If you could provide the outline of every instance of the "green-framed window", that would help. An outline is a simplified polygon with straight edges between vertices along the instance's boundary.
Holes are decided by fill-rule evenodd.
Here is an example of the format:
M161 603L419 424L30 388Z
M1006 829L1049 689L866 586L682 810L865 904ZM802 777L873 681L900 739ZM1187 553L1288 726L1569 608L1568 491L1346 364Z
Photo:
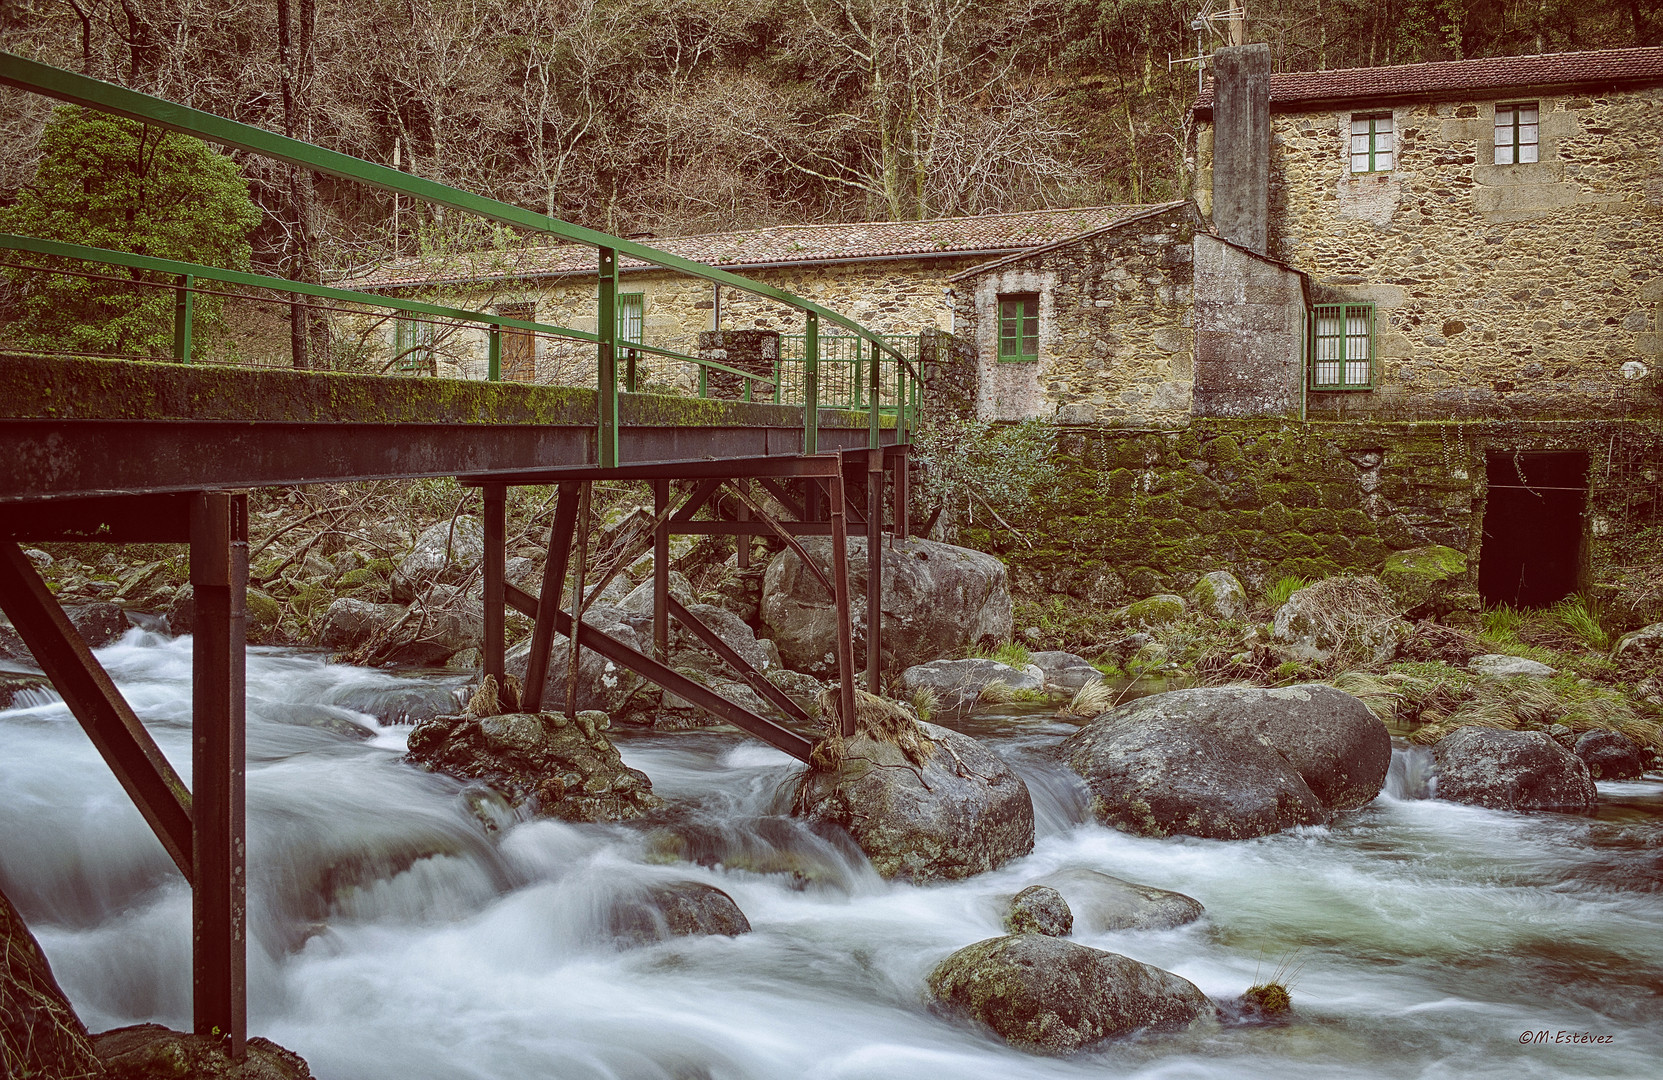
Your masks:
M1395 144L1391 112L1353 114L1350 123L1350 157L1352 173L1390 172L1395 168Z
M617 293L616 302L616 317L617 321L616 338L617 342L643 343L644 317L644 292Z
M1494 119L1494 163L1498 165L1534 162L1539 160L1539 105L1535 102L1496 105Z
M400 317L395 319L394 332L394 371L431 373L435 370L434 349L434 322L428 318L410 318Z
M1039 296L1033 293L1002 294L998 297L999 317L999 343L998 360L1006 362L1036 361L1038 357L1039 331Z
M1313 390L1363 390L1372 388L1373 362L1376 350L1375 309L1373 303L1357 304L1319 305L1312 308L1310 328L1310 385Z

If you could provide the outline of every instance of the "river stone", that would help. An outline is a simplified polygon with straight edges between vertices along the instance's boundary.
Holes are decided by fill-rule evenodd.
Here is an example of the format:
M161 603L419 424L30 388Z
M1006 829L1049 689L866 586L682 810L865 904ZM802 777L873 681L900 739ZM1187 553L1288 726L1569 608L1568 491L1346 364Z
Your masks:
M71 624L89 648L99 648L118 640L131 625L129 618L120 607L105 601L67 606L63 609ZM0 614L0 655L35 664L33 656L9 620Z
M1010 641L1013 629L1011 598L1004 564L992 555L922 539L884 540L882 573L883 669L891 673L945 656L963 655L967 647L986 641ZM764 579L761 618L766 635L774 639L787 666L822 678L836 674L837 619L832 599L818 579L804 567L795 552L787 549L770 560ZM867 558L865 537L851 537L848 542L849 596L865 597ZM803 537L802 546L830 580L830 539L825 537ZM857 671L864 666L865 604L858 600L851 604Z
M1548 677L1557 673L1555 668L1527 658L1500 654L1482 654L1471 658L1466 665L1469 671L1483 675L1502 678L1517 676Z
M1623 636L1614 647L1612 655L1615 660L1644 658L1663 652L1663 621L1646 626Z
M483 611L476 603L470 603L454 586L436 585L426 590L421 601L413 604L396 619L384 641L365 658L366 663L418 666L441 666L456 653L483 646Z
M1203 904L1187 895L1131 882L1097 871L1081 868L1058 871L1041 880L1062 895L1076 915L1077 924L1090 932L1169 929L1195 921L1204 913Z
M1048 694L1070 696L1084 686L1102 680L1102 673L1083 657L1063 651L1044 651L1029 654L1030 665L1039 669L1042 673L1044 688Z
M1066 937L1072 932L1073 916L1068 904L1057 890L1046 885L1032 885L1023 889L1012 898L1004 920L1005 927L1010 934L1035 933L1053 937Z
M649 615L654 611L653 594L653 583L650 578L629 591L617 605L622 611ZM689 609L699 602L685 574L672 570L668 576L668 594Z
M1034 810L1027 787L1003 759L969 736L927 722L918 725L935 746L921 767L915 764L895 745L858 735L844 742L842 760L834 770L811 767L798 781L791 812L813 822L844 827L883 877L924 881L965 878L997 867L1033 850Z
M970 658L958 660L938 660L908 668L901 673L897 684L903 696L909 696L921 689L928 689L935 694L938 707L945 712L960 712L973 707L986 687L991 683L1000 682L1010 686L1013 691L1040 691L1044 685L1043 678L1032 669L1020 670L992 659Z
M1521 811L1536 810L1572 812L1590 812L1597 806L1597 791L1585 763L1545 733L1503 730L1466 726L1453 731L1435 743L1436 798L1498 809Z
M481 718L465 715L438 717L418 725L408 739L409 760L459 778L479 780L507 796L516 806L532 802L538 814L570 821L612 821L633 819L663 805L644 773L626 767L605 732L611 721L603 712L587 711L570 720L561 713L513 713Z
M1395 552L1386 558L1379 577L1400 611L1413 618L1446 613L1450 606L1450 595L1463 579L1467 569L1467 559L1463 553L1447 546L1434 544Z
M322 643L327 647L339 650L355 648L367 641L379 631L390 633L391 629L403 616L406 609L401 605L377 604L349 597L339 597L331 603L325 615L321 636Z
M241 1062L232 1061L217 1041L151 1023L111 1030L94 1037L92 1043L106 1070L103 1080L310 1080L312 1075L304 1059L264 1037L248 1038L245 1044L246 1056Z
M43 951L8 898L0 891L0 1077L45 1077L81 1080L102 1076L102 1068L86 1029L58 985Z
M1638 743L1619 732L1605 729L1593 729L1582 734L1575 743L1574 752L1586 765L1592 778L1596 780L1625 780L1642 778L1644 771L1644 759L1642 749Z
M1389 663L1412 632L1408 623L1396 618L1378 621L1363 628L1350 641L1341 641L1331 631L1323 609L1324 593L1319 584L1294 591L1277 611L1273 619L1271 640L1274 651L1282 660L1319 665L1326 664L1344 649L1374 665ZM1329 581L1349 582L1356 579L1338 578Z
M1135 602L1124 609L1123 616L1127 623L1147 627L1157 627L1176 621L1185 615L1187 607L1185 599L1175 594L1163 593L1147 597Z
M1378 795L1390 763L1390 738L1380 721L1358 700L1330 686L1303 684L1285 688L1227 687L1191 689L1153 695L1116 708L1088 724L1063 744L1064 757L1087 784L1095 817L1124 831L1156 836L1180 833L1218 839L1249 838L1295 826L1326 823L1335 811L1358 807Z
M1215 1014L1211 1001L1195 986L1179 976L1120 955L1037 933L987 939L950 954L928 977L929 990L940 1007L951 1013L970 1017L1016 1047L1036 1053L1061 1056L1078 1052L1102 1041L1146 1029L1180 1030Z
M1247 611L1247 597L1245 589L1237 578L1228 571L1218 570L1204 575L1189 591L1188 600L1201 613L1215 619L1230 621L1240 619Z
M610 713L621 712L626 702L643 686L643 680L632 672L588 648L580 649L577 685L577 708L597 709ZM622 611L599 603L583 616L584 623L647 655L653 654L650 630L640 635ZM552 636L553 646L542 703L553 708L564 708L568 670L568 638L557 633ZM507 651L506 670L524 682L531 646L529 638Z
M646 885L643 894L618 901L609 914L609 929L624 947L645 945L677 936L717 935L735 936L751 932L751 925L742 911L728 894L715 886L692 880L669 881Z
M395 598L406 601L412 600L423 587L436 581L458 579L480 562L484 553L484 531L479 519L471 516L458 516L453 522L448 519L432 525L419 534L410 551L400 562L392 581Z
M701 621L726 645L757 671L765 672L775 663L769 649L759 642L753 630L733 611L714 605L697 603L688 606L688 612ZM676 619L671 621L672 666L687 667L729 677L738 674Z

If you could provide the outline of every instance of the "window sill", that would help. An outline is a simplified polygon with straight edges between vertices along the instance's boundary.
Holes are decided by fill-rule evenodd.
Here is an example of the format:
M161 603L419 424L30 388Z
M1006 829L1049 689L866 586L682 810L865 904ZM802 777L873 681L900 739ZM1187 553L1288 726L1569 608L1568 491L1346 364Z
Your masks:
M1371 385L1357 386L1312 385L1307 388L1309 393L1349 393L1370 392L1375 388Z
M1037 364L1039 359L1037 356L1027 357L1011 357L1001 356L997 358L997 362L1003 364Z

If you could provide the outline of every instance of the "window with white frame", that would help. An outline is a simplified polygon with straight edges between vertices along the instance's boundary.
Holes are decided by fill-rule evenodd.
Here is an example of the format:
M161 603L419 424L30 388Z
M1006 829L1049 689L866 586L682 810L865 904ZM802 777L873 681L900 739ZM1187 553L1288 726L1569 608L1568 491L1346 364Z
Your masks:
M1495 110L1494 125L1494 163L1498 165L1533 162L1539 160L1539 108L1536 102L1498 105Z
M433 346L435 337L434 322L431 317L408 316L396 318L394 328L394 353L393 370L431 374L435 368Z
M1374 304L1315 305L1311 317L1311 388L1321 390L1369 389L1372 385L1372 362L1375 349Z
M1395 151L1392 114L1388 113L1353 113L1350 124L1350 157L1352 173L1390 172L1394 169Z

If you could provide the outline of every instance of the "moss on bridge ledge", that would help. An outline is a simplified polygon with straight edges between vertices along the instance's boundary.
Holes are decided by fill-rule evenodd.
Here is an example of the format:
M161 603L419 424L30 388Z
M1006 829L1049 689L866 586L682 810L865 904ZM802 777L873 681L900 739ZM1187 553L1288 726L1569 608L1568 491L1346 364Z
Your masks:
M201 420L271 422L332 422L511 425L594 426L597 414L597 391L583 388L427 378L409 378L276 369L249 369L153 362L3 354L0 363L0 419ZM620 419L625 426L696 426L801 427L801 407L656 395L622 395ZM863 413L822 411L822 427L864 427L867 421ZM893 427L893 417L884 417L882 427Z

